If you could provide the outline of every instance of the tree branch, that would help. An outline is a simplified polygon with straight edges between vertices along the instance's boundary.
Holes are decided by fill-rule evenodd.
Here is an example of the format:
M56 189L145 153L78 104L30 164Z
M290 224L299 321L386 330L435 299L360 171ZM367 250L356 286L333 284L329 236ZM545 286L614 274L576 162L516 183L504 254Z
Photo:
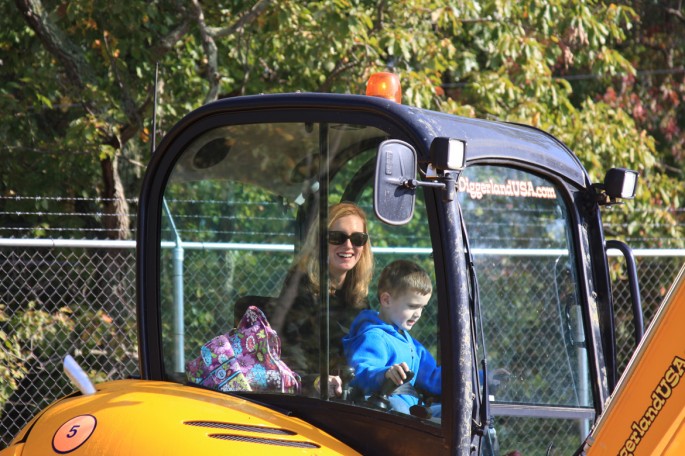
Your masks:
M15 0L15 4L28 24L35 32L50 54L52 54L63 67L66 72L69 83L82 91L92 76L93 72L80 51L63 33L60 29L53 24L45 11L41 0Z
M126 81L122 78L119 71L117 59L112 53L107 33L105 32L103 37L103 41L109 62L116 82L120 89L119 94L124 113L129 121L138 124L142 124L142 121L140 113L136 108L135 103L132 98Z
M221 75L218 64L217 49L215 39L231 35L242 31L246 25L252 22L263 13L266 8L271 4L272 0L260 0L247 12L241 15L234 23L227 27L223 28L211 27L206 24L202 8L198 0L191 0L195 15L194 16L199 28L207 60L206 78L209 84L209 89L204 101L205 104L218 98Z
M159 61L166 53L170 51L181 38L189 32L190 24L186 18L182 22L177 28L173 30L165 37L160 40L156 45L151 48L151 55L154 62Z
M340 59L336 64L335 68L331 72L326 78L326 80L318 87L317 91L322 92L329 92L336 77L341 74L350 69L353 68L359 64L358 62L351 62L343 63Z
M212 35L209 31L205 22L202 8L198 0L191 0L195 14L195 18L199 27L203 45L206 54L207 60L206 78L210 86L204 101L205 104L212 101L216 100L219 92L219 82L221 78L218 67L217 48L216 44Z
M685 15L682 11L672 8L665 8L665 11L669 14L673 16L682 22L685 23Z
M271 4L273 0L259 0L249 11L241 15L235 23L225 28L209 27L208 29L208 33L215 38L220 38L242 31L245 26L253 21L262 14L265 9Z
M53 23L45 10L41 0L15 0L16 5L25 20L41 41L48 52L53 55L66 72L65 85L75 91L84 109L96 118L106 117L107 107L99 106L92 102L86 90L89 84L96 85L95 72L88 64L84 55L57 25ZM117 155L112 156L100 160L104 187L103 194L106 200L103 204L105 213L118 214L128 214L128 204L125 197L125 191L118 172ZM108 236L115 239L127 239L130 234L128 217L104 217L103 226L110 231ZM117 128L115 123L108 119L99 129L102 135L103 144L112 144L120 151L124 141L117 134ZM140 128L140 111L136 111L131 97L125 94L122 101L129 121L128 126L134 126L136 130ZM132 135L131 127L124 132L128 135ZM111 61L116 74L116 63ZM121 86L122 81L116 76Z

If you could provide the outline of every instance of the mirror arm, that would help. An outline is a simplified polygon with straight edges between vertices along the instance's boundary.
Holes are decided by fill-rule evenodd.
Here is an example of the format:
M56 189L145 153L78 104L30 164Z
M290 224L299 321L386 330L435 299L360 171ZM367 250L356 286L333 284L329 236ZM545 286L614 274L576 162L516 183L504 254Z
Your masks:
M400 182L400 186L411 189L415 189L418 187L426 187L441 188L445 188L445 184L441 182L436 182L420 181L416 179L404 179Z
M444 190L444 196L443 198L446 202L454 200L456 193L456 179L452 173L448 173L439 178L441 182L421 181L414 179L403 179L399 182L399 186L411 189L415 189L418 187L424 187L439 188Z

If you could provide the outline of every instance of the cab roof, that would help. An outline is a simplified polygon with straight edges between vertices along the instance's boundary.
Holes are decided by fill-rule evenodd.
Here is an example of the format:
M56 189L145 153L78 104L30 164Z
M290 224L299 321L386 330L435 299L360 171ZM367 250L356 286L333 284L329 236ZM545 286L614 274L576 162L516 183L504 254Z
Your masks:
M287 113L288 121L299 121L297 114L302 112L303 118L326 120L325 112L343 122L356 115L380 119L393 124L415 144L420 160L427 160L431 142L436 137L449 137L466 141L466 154L467 164L484 161L506 161L543 168L563 179L585 188L590 185L589 177L578 158L562 143L550 134L533 127L513 123L462 117L399 104L382 98L359 95L319 93L288 93L282 94L253 95L222 99L206 105L192 112L179 122L164 140L171 141L180 132L207 117L230 113L259 114L260 121L268 122Z

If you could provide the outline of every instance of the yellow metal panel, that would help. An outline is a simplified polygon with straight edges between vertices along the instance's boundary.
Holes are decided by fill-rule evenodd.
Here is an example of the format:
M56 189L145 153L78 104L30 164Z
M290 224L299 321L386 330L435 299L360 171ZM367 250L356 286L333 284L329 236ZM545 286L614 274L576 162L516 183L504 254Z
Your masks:
M604 413L598 420L588 441L587 455L645 455L682 454L684 432L683 423L685 416L685 328L685 268L683 268L653 320L620 381Z
M0 452L0 456L21 456L22 454L23 448L23 444L18 444L6 448L1 451Z
M664 441L664 448L661 454L664 456L680 456L685 455L685 409L682 409L679 417L674 424L675 429L669 441Z
M21 445L11 446L0 456L21 454L25 456L57 454L57 450L70 455L154 455L221 454L318 455L357 454L343 443L303 421L287 416L245 400L222 393L165 382L130 380L121 380L98 385L96 394L88 396L80 395L57 402L44 411L34 424L27 436L21 453Z

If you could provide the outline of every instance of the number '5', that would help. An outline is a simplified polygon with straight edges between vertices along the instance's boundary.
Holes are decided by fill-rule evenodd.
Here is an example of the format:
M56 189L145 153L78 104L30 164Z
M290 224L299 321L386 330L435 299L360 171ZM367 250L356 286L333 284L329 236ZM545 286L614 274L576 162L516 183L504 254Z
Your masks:
M73 426L72 427L67 434L67 438L71 438L75 436L77 433L80 426L80 425L77 424Z

